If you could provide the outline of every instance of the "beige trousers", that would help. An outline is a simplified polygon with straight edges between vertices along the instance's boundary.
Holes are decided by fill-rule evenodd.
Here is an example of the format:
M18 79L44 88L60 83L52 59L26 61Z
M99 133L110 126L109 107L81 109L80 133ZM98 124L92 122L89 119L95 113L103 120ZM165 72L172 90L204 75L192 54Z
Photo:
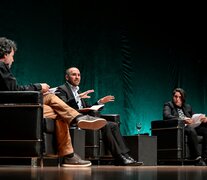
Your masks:
M48 118L55 119L56 125L56 134L57 144L58 154L59 156L63 156L74 152L73 148L69 131L69 126L72 120L79 114L77 111L70 107L64 102L54 94L48 94L43 96L43 110L44 118Z

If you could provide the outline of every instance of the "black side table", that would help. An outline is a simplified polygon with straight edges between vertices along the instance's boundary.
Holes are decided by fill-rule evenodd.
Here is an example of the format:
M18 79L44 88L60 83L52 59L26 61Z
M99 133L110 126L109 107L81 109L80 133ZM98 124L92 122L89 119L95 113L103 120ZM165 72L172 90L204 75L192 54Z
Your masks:
M135 160L144 162L144 165L149 166L156 166L157 164L157 137L155 136L141 135L137 135L135 136L124 136L125 141L128 146L130 149L130 154Z

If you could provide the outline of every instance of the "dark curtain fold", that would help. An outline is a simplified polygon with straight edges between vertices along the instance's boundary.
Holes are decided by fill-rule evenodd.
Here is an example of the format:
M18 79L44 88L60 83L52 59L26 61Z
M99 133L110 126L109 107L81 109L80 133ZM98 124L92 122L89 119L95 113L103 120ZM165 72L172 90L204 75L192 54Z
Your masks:
M122 74L122 81L123 101L123 112L125 121L122 121L123 133L126 134L128 133L131 134L130 132L133 132L132 126L134 122L132 120L136 118L136 114L135 114L131 112L135 112L135 110L133 104L134 95L133 86L133 73L134 71L133 66L133 62L131 49L129 39L129 35L127 27L122 26L120 29L120 40L121 38L120 45L120 49L122 57L122 62L121 60L122 67L121 72L122 70L121 76ZM136 123L135 122L134 127L136 127Z

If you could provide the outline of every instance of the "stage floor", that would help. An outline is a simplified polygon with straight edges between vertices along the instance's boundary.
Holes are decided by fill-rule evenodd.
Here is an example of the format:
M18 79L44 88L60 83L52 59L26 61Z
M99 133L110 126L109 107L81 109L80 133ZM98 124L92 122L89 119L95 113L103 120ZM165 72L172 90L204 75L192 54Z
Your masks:
M85 168L74 168L52 167L42 167L32 168L29 166L0 166L0 179L4 180L9 179L23 179L28 180L26 179L51 180L77 180L75 179L84 180L90 179L99 180L111 180L109 179L117 180L115 179L122 180L127 180L127 179L131 180L135 179L138 180L142 179L151 180L161 180L159 179L168 180L202 180L207 179L207 167L189 166L146 166L132 167L110 166L97 166L93 165L93 166Z

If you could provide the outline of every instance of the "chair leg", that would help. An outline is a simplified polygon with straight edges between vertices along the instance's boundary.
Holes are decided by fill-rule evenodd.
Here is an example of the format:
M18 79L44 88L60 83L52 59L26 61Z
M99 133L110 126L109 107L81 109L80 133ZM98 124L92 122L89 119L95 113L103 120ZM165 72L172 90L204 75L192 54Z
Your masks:
M62 167L61 166L61 159L62 158L58 157L58 168Z
M41 157L40 160L40 167L43 168L44 166L43 157Z
M36 157L32 157L31 160L31 167L33 168L37 168L38 166L38 158Z

